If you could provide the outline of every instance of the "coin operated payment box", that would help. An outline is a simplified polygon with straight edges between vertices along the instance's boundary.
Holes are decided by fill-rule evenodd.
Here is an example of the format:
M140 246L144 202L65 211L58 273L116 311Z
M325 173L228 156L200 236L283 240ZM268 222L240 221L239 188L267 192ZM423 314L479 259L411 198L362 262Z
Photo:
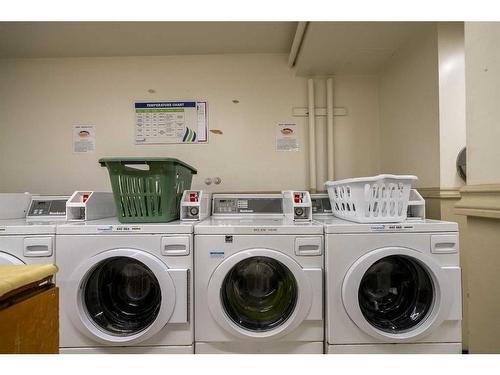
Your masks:
M180 220L185 221L199 221L204 219L210 215L211 207L211 194L201 190L186 190L183 194L180 205Z
M116 210L113 193L109 192L81 191L75 191L66 204L66 215L67 221L85 221L116 216Z
M283 210L285 217L292 219L295 221L312 221L312 206L311 199L310 195L308 191L282 191L283 199Z

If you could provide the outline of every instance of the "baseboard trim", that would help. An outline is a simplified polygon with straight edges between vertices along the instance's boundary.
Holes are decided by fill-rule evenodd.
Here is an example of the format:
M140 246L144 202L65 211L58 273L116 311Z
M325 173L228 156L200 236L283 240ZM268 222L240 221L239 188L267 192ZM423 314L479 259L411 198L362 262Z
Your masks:
M467 185L460 189L461 197L460 201L455 204L455 213L461 215L496 219L500 219L500 184L486 184L484 185Z
M460 188L444 188L431 187L427 188L417 188L417 189L424 199L460 199L461 197Z

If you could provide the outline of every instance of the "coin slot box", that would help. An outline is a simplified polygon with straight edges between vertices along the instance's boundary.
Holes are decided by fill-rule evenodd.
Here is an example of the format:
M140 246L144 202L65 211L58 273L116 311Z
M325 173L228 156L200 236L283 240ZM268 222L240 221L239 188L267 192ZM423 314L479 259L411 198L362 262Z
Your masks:
M180 205L180 219L183 221L199 221L204 219L209 216L211 208L211 195L205 191L199 190L186 190L183 194Z
M311 198L309 192L305 191L282 191L283 199L283 210L286 217L294 220L295 221L312 221L312 203Z
M113 193L107 192L81 191L75 191L66 204L66 213L67 221L85 221L116 216L115 201L114 203Z

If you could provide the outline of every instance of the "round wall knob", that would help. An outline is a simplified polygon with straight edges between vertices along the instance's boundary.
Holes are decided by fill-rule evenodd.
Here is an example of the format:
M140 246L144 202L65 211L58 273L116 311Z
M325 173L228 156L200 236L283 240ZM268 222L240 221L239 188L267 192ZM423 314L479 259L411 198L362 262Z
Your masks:
M207 185L211 185L212 183L212 179L208 177L208 178L205 179L205 184Z
M214 184L218 185L221 184L222 180L220 177L215 177L213 180Z

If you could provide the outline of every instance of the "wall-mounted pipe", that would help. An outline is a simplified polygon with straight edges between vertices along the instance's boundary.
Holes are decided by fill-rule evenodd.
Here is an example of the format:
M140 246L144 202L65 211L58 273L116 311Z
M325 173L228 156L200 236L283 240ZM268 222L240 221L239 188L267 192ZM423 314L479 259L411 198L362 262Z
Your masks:
M316 158L315 135L315 108L314 85L314 79L308 79L308 108L309 130L309 153L310 189L311 194L316 192Z
M308 23L309 22L298 22L298 23L295 34L292 44L289 56L288 65L290 68L294 66L303 40Z
M333 93L333 79L328 77L326 86L327 90L327 177L329 181L334 180L334 137L333 133L334 119Z

